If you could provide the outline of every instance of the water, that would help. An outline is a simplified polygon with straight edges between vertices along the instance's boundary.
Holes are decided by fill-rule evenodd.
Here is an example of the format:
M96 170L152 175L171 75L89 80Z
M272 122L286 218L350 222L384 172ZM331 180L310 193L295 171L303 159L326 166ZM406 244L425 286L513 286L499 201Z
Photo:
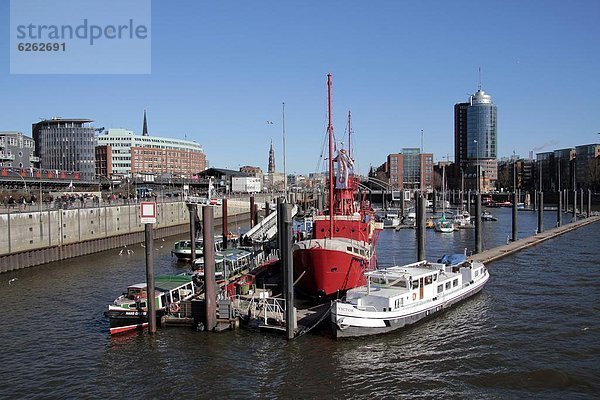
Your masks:
M218 334L199 333L183 328L160 329L154 337L142 333L112 338L108 334L108 323L102 314L107 304L130 283L144 281L144 249L137 244L132 255L118 255L118 250L0 275L0 299L4 323L0 328L0 377L0 398L175 398L185 396L192 398L395 398L416 396L430 398L466 397L477 398L595 398L600 388L600 299L599 224L591 225L489 265L492 278L481 294L431 320L402 331L376 337L336 341L324 335L309 334L287 344L281 337L240 330ZM380 239L379 260L382 265L414 261L414 230L385 231ZM472 230L445 235L427 231L427 252L431 260L446 252L472 248ZM510 232L510 210L494 210L501 220L485 223L485 247L504 243ZM175 239L156 241L156 273L175 273L184 269L168 254ZM535 232L535 213L519 212L521 237ZM554 226L555 214L547 212L546 226ZM9 279L18 278L9 286Z

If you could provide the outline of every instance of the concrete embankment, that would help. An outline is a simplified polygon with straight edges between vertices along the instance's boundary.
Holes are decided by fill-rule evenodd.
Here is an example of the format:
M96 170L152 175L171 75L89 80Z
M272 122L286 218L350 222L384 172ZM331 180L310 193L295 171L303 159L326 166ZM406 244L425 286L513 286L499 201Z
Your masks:
M556 237L584 226L600 221L600 215L582 219L575 222L551 229L545 231L541 233L509 243L503 246L501 246L472 255L472 259L485 263L489 263L497 260L522 250L536 245L545 241Z
M106 206L87 208L0 214L0 273L116 248L144 241L144 226L140 221L139 203L130 205ZM157 222L154 226L156 239L189 232L189 212L184 202L158 203L157 208ZM249 202L244 200L228 200L229 225L245 223L249 220ZM220 229L222 211L220 207L215 207L215 223Z

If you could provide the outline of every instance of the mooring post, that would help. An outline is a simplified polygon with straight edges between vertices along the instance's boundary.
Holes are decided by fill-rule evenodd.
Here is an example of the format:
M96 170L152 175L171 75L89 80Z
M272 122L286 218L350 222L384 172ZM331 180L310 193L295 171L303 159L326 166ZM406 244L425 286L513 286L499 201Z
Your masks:
M538 211L538 217L537 232L541 234L544 230L543 211L544 207L543 192L541 191L539 192Z
M146 285L147 300L148 328L150 333L156 333L156 316L155 289L155 284L153 266L153 227L151 223L145 223L145 247L146 269L146 279L147 287Z
M415 194L415 205L417 213L417 225L416 229L417 237L417 261L425 260L426 256L425 251L425 217L426 197L417 191Z
M265 201L265 208L264 212L265 218L269 216L270 212L270 205L269 201Z
M434 215L436 214L437 204L437 193L435 189L433 189L432 200L432 211Z
M214 223L214 218L213 207L209 206L203 206L202 210L203 220L203 247L204 269L205 304L205 314L206 316L205 331L212 331L216 325L216 307L217 287L215 279L215 258L214 235L213 229Z
M564 212L567 213L568 211L568 206L569 202L568 195L568 189L564 189L563 196L564 194Z
M196 258L196 223L197 209L197 205L193 203L188 203L189 216L190 224L190 238L191 254L190 254L192 269L194 269L194 262Z
M591 212L592 194L592 193L591 189L588 189L588 195L587 212L587 216L588 218L592 216Z
M257 225L259 221L259 213L258 204L254 204L254 224Z
M517 209L518 211L517 205L518 201L517 194L516 191L513 196L512 213L512 241L514 241L518 240L518 232L517 213Z
M558 195L557 215L557 226L562 226L562 216L563 210L562 191L559 190L557 193Z
M228 245L228 215L227 198L223 198L222 201L222 233L223 249L227 249Z
M405 220L404 219L405 211L405 206L404 201L405 203L404 196L404 191L401 191L401 195L400 206L401 206L400 210L401 214L400 213L401 221Z
M584 193L583 189L580 189L580 213L583 214L584 212Z
M577 189L573 190L573 200L572 217L572 222L575 222L577 219Z
M283 245L282 240L282 235L281 233L283 229L283 218L280 210L284 201L283 197L278 197L276 201L277 223L277 246L279 254L279 258L281 261ZM282 288L285 288L285 282L282 282ZM282 280L284 277L282 274Z
M468 190L467 193L467 210L470 214L472 212L471 205L471 190Z
M281 241L282 245L281 254L282 266L284 278L284 284L283 288L285 296L286 308L286 331L287 339L290 340L294 338L295 334L296 323L293 290L293 269L292 246L292 204L279 203L278 213L281 217Z
M255 206L255 201L254 196L250 196L250 228L254 227L257 221L255 219L255 209L254 204Z
M475 203L475 248L476 253L480 253L483 251L482 244L482 237L481 214L481 193L477 193Z
M534 189L533 204L533 210L536 211L538 207L538 193L537 188L535 191Z

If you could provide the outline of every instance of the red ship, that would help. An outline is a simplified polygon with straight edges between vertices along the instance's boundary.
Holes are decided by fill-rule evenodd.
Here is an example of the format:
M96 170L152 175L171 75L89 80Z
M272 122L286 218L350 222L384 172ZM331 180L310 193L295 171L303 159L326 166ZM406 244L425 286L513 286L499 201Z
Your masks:
M358 189L358 182L353 173L354 162L349 152L341 148L334 159L334 144L331 105L331 91L332 87L331 74L328 74L328 114L329 118L328 129L329 155L329 206L324 215L314 216L311 239L295 243L293 249L293 260L295 280L300 291L312 297L323 298L343 295L346 290L366 284L364 273L375 268L376 262L376 245L379 234L383 228L383 224L375 221L373 210L364 195L359 205L354 199ZM348 122L348 132L350 140L350 112ZM336 168L334 177L334 163Z

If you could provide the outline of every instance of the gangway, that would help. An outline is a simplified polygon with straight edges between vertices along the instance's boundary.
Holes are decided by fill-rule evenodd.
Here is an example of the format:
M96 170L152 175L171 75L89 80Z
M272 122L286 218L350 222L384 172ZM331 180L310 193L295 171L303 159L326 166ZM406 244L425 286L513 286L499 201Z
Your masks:
M276 236L277 232L277 209L276 211L271 212L268 216L258 223L251 229L242 236L243 239L248 239L254 242L266 242L272 240ZM296 215L298 211L298 206L294 205L292 209L292 218Z

